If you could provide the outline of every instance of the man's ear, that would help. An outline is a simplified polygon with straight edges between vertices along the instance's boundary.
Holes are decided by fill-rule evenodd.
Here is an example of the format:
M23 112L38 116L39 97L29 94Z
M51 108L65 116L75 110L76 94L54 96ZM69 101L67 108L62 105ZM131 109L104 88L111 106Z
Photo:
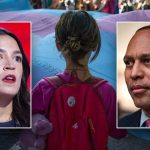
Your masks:
M56 42L56 46L59 52L60 51L61 51L60 43L58 42Z

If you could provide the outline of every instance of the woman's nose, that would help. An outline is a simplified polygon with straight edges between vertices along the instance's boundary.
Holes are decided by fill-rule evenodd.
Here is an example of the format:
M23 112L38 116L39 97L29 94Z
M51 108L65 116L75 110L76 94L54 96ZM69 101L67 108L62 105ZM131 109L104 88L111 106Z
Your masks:
M15 67L12 60L9 60L7 59L5 64L3 70L15 70Z

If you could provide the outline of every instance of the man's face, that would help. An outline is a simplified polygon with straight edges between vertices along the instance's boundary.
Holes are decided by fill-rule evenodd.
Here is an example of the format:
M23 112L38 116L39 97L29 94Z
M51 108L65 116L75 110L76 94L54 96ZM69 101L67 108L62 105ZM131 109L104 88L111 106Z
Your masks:
M145 30L138 31L134 36L129 43L124 59L124 63L126 64L125 73L124 71L126 83L130 94L133 99L135 106L136 106L145 110L149 111L150 109L150 30Z

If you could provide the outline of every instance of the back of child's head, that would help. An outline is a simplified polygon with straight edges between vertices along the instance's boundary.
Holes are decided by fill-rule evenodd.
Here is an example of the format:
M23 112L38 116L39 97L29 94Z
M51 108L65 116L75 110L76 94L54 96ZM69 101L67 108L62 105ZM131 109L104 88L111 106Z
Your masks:
M95 59L99 53L101 44L100 43L100 32L98 27L94 18L86 12L84 11L69 11L67 12L62 14L59 21L56 26L55 30L56 38L56 43L60 45L60 48L62 52L67 58L70 57L73 63L79 65L81 64L77 61L85 57L89 52L90 55L93 50L95 53L91 59L91 61Z

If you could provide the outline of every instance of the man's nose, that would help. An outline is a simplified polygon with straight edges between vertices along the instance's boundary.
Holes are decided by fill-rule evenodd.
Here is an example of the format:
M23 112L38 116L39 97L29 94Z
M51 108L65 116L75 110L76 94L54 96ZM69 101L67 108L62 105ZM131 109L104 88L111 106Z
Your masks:
M134 80L136 80L140 78L143 78L144 74L143 73L143 68L140 63L141 62L135 62L132 68L131 73L131 78Z
M3 71L4 70L15 70L15 67L13 61L9 59L7 59L4 65Z

